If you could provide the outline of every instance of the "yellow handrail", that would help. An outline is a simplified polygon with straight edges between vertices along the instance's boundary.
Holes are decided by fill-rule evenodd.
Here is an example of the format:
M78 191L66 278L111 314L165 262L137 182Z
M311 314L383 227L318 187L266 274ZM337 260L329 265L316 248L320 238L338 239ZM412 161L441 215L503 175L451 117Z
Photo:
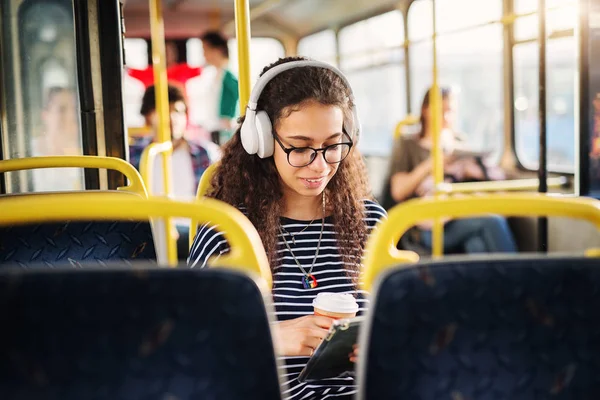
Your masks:
M152 56L152 61L154 77L155 91L156 110L158 121L158 127L156 140L159 143L171 142L170 115L170 111L168 95L168 83L166 67L166 50L165 45L164 22L162 10L162 0L149 0ZM165 151L160 152L162 157L163 185L165 194L168 196L172 193L172 165L171 161L172 157L172 148ZM177 252L176 243L168 232L171 228L171 221L168 217L165 221L165 229L167 241L167 256L169 260L177 259Z
M158 155L166 153L172 153L172 142L170 141L159 143L152 143L146 147L142 153L140 160L140 172L150 195L155 195L155 190L153 190L154 183L153 178L155 160ZM164 241L159 239L159 243L166 243L166 255L169 263L174 264L176 263L178 258L177 247L177 242L174 235L170 233L173 228L169 221L166 221L162 230L164 235ZM170 182L170 176L166 176L163 169L163 179L168 179ZM162 225L155 225L156 230L161 230ZM165 197L170 194L165 191Z
M433 13L432 17L433 23L432 48L433 56L432 73L433 77L430 95L430 111L433 117L432 122L433 142L432 146L433 168L433 177L435 188L444 180L443 162L444 156L441 145L442 109L442 101L438 79L437 37L436 0L432 0L432 5ZM443 226L442 221L436 218L433 220L432 235L432 253L433 257L440 257L443 253ZM433 196L437 198L439 194Z
M272 278L268 262L260 236L252 224L240 211L225 203L212 199L203 199L194 203L180 202L162 198L139 199L133 196L119 196L121 193L81 193L75 192L64 194L32 194L25 196L17 196L0 199L0 225L14 225L38 222L74 220L135 220L144 221L150 218L171 218L175 217L194 218L217 225L230 245L230 252L210 261L208 265L212 267L228 267L246 272L254 276L262 290L271 288Z
M167 152L172 152L173 147L171 141L167 141L160 143L156 142L150 144L144 149L140 158L140 173L148 191L152 195L155 193L153 189L153 176L155 159L159 154Z
M200 200L204 198L211 186L211 181L217 167L221 163L215 162L206 169L202 175L198 186L196 195L196 199ZM195 218L192 218L190 222L189 235L189 246L191 249L197 230L199 221Z
M415 252L399 251L394 245L407 230L419 222L435 218L461 218L489 214L494 214L510 216L555 216L568 217L586 220L593 223L600 229L600 201L590 198L579 197L575 198L560 196L534 193L530 194L521 193L519 194L485 195L476 195L456 198L452 197L433 199L426 198L409 200L392 208L388 213L388 217L373 233L369 239L365 251L364 272L361 280L366 291L370 290L376 277L387 268L402 263L419 261Z
M118 188L117 190L131 191L139 194L146 198L148 197L148 193L139 172L130 164L120 158L95 156L42 156L40 157L34 157L10 159L0 161L0 173L23 170L53 168L89 168L114 170L124 174L129 181L127 186Z
M393 138L396 140L402 136L402 129L406 126L411 125L415 125L419 123L419 117L412 115L408 115L406 118L398 122L394 130Z
M459 193L488 192L509 191L537 191L539 184L539 179L535 178L531 179L520 179L500 181L467 182L457 183L441 183L437 188L437 192L442 193L450 194ZM549 188L559 188L564 186L569 180L565 177L554 177L547 180Z
M249 51L251 31L250 30L250 21L249 0L235 0L235 13L236 33L238 52L239 87L240 97L240 111L244 115L250 95L250 51Z

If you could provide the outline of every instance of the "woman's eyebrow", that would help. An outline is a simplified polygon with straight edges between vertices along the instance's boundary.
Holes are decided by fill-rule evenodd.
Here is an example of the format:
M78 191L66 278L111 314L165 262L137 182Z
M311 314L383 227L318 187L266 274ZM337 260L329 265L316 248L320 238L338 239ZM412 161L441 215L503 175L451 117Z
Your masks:
M315 139L305 136L299 135L296 135L292 136L283 138L286 140L297 140L309 142L313 142L314 140ZM334 139L344 134L340 132L333 134L327 138L326 137L325 141L329 140Z

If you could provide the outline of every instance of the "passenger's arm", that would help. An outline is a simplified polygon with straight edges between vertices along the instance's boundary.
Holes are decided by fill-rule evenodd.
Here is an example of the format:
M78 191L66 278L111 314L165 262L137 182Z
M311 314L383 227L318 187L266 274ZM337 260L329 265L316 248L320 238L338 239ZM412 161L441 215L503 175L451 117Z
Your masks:
M392 198L397 202L403 201L414 193L419 185L430 175L432 167L432 159L427 159L419 164L411 172L397 172L391 176L390 186Z
M229 251L229 246L222 233L212 226L206 224L199 228L190 250L190 254L187 263L189 268L204 268L211 257L217 257Z

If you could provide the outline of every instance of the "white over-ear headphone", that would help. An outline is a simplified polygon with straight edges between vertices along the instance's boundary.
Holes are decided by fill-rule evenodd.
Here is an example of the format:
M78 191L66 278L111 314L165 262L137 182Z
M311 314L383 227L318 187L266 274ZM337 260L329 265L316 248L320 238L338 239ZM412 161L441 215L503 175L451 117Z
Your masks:
M351 87L347 79L340 70L327 63L313 60L304 60L284 63L276 66L265 72L258 80L251 93L246 112L245 119L241 127L241 139L243 147L248 154L256 154L261 158L266 158L272 156L274 151L274 139L272 131L272 124L266 112L262 110L257 110L257 104L263 90L270 80L282 72L295 68L304 67L318 67L328 69L336 73L344 82L350 92L350 101L354 104L354 97L352 91ZM352 120L344 119L344 130L355 144L358 142L361 127L356 108L353 104L351 112L352 116Z

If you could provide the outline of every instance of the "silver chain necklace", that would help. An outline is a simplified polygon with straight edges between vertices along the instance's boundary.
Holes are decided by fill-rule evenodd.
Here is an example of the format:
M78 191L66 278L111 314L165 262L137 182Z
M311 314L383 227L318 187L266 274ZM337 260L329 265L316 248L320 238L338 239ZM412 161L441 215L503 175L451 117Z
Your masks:
M323 191L322 200L322 210L321 229L316 251L316 253L311 266L308 272L305 270L297 259L287 241L285 238L283 231L283 227L281 225L279 226L281 235L285 245L289 251L297 265L299 267L303 274L301 281L304 289L309 289L316 288L318 284L316 278L312 274L313 269L319 254L320 246L324 229L325 215L325 194ZM293 235L286 231L292 238L293 241ZM299 233L303 232L308 226ZM292 242L295 244L295 241Z

